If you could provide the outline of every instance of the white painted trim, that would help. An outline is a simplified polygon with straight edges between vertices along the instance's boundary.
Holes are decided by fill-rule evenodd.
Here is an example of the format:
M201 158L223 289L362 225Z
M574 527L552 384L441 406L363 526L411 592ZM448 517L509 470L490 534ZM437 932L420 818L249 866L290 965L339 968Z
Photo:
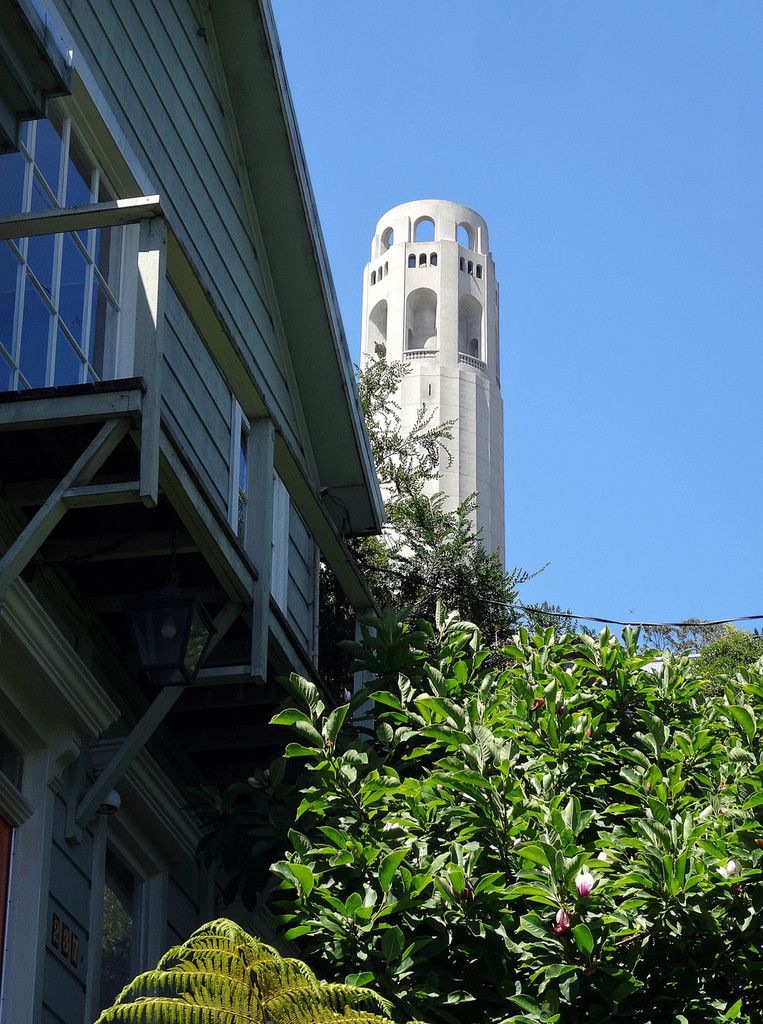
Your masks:
M83 206L40 210L0 217L0 240L37 236L107 227L115 227L161 216L162 211L158 194L117 200Z
M133 760L117 787L125 800L130 802L130 812L140 821L152 816L160 827L154 834L161 837L161 851L157 850L156 867L161 857L184 858L193 858L201 833L185 809L188 800L167 776L150 754L143 750ZM100 741L93 751L96 772L105 766L118 751L123 741L122 737Z
M51 757L45 749L25 753L24 766L23 796L33 810L32 816L14 830L9 887L9 895L0 1015L1 1024L16 1024L20 1021L38 1021L41 1000L45 957L44 937L47 933L52 832L55 796L48 782L52 770Z
M288 581L289 528L290 500L289 493L277 473L275 473L273 491L273 538L271 562L271 595L285 616L287 613Z
M119 709L63 636L45 610L22 581L16 580L9 588L6 600L0 604L0 625L13 635L42 670L53 688L66 702L79 727L89 734L98 736L120 716ZM43 700L42 694L38 694L36 700Z
M31 817L34 812L33 808L20 792L2 772L0 772L0 814L15 828L21 825Z

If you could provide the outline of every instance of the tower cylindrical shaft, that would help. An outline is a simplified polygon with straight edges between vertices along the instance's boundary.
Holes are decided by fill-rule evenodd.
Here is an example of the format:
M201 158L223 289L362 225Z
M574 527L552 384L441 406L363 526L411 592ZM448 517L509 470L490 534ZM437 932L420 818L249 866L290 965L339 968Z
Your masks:
M487 551L497 550L504 560L503 407L500 389L498 289L485 221L472 209L448 201L432 200L405 203L387 212L378 222L371 248L371 259L364 270L361 366L370 357L383 354L388 360L401 360L411 366L398 395L404 426L411 427L422 405L433 414L433 424L455 419L449 444L450 460L442 458L440 474L430 490L441 490L446 495L446 508L453 509L475 491L479 500L473 522Z

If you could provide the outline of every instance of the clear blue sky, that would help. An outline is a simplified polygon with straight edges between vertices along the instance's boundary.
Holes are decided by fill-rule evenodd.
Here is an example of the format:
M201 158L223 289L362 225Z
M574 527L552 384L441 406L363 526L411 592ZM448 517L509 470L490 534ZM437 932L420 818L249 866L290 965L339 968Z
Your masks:
M549 600L576 611L630 619L709 617L763 612L761 516L763 486L763 3L644 0L272 0L351 352L358 359L362 276L376 219L399 202L433 196L464 202L487 218L501 290L503 391L506 425L507 560L532 569L550 561L547 571L523 589L525 600Z

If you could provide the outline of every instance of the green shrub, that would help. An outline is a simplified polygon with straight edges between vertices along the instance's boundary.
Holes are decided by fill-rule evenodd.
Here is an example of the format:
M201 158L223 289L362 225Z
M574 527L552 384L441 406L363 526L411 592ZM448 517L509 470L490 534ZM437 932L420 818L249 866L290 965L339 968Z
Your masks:
M360 693L350 704L328 712L311 683L292 676L295 705L273 719L298 733L286 756L303 760L308 771L288 856L276 864L285 934L319 968L350 983L374 985L404 1016L454 1024L635 1021L650 1024L763 1020L760 860L763 856L761 730L763 680L758 672L744 669L731 690L710 701L686 659L668 657L657 675L644 670L655 654L638 650L636 634L626 632L622 642L605 631L598 637L521 634L496 662L475 627L438 609L437 623L410 628L391 615L366 627L363 642L352 647L356 665L372 675L373 714Z

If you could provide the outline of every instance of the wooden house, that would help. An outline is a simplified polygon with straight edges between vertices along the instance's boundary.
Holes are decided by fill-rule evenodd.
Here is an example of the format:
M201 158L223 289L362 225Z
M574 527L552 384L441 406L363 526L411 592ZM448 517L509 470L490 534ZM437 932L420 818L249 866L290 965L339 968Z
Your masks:
M280 742L266 724L280 697L277 677L292 671L317 679L319 560L329 566L353 607L364 611L372 600L345 542L349 536L379 532L382 504L268 0L0 0L0 835L1 1023L87 1024L125 981L215 912L215 883L194 861L198 832L186 806L186 785L246 777L251 764L266 761ZM128 630L129 617L160 613L167 586L182 594L188 671L157 667L160 647L176 638L175 621L153 619L154 671Z

